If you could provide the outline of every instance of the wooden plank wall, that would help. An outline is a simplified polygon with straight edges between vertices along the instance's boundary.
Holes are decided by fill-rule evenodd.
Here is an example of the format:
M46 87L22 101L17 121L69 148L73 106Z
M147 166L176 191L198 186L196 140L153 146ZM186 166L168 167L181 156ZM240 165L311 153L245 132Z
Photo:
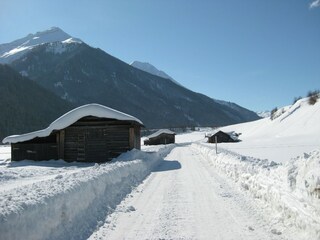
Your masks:
M175 135L173 134L167 134L163 133L158 136L150 139L149 140L145 140L145 145L155 145L166 144L175 143Z
M75 161L98 162L108 161L126 151L130 149L129 140L129 126L108 126L72 126L65 129L64 159L67 161Z
M104 162L116 157L125 152L134 148L139 149L141 148L140 139L140 126L134 125L130 122L123 121L107 120L91 117L85 117L68 127L62 130L53 132L50 136L43 138L36 138L32 140L20 143L12 144L12 161L25 159L38 160L63 159L67 161Z
M58 159L57 143L54 143L16 143L15 144L11 144L11 148L12 150L11 154L13 162L14 161L25 160L25 159L32 160L45 160Z
M215 143L215 136L217 136L217 141L218 143L225 142L234 142L234 140L227 134L223 132L219 132L217 133L212 136L208 138L208 143Z

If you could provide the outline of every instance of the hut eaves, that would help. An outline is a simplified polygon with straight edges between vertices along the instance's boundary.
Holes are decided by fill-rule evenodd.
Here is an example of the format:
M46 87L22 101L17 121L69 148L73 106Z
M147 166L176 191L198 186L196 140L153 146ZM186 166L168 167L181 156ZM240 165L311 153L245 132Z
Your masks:
M156 132L146 137L149 139L154 138L162 134L174 134L175 136L175 132L171 131L167 129L163 129L159 130Z

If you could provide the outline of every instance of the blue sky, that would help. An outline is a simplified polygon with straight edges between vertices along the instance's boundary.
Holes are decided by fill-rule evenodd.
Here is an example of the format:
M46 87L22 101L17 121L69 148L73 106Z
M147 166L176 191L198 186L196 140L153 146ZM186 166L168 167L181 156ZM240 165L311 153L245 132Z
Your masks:
M320 89L320 0L203 0L199 1L183 0L113 0L76 0L0 0L0 43L6 43L33 33L56 26L73 36L81 39L93 47L98 47L110 54L128 63L136 60L148 62L172 76L177 81L191 90L205 94L213 98L231 101L255 111L266 110L291 104L295 96L305 96L309 90Z

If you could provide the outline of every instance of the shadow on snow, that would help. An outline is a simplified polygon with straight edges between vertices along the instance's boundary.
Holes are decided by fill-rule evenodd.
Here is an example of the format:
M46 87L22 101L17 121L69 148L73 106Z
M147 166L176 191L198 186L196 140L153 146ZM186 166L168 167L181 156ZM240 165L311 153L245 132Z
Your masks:
M167 161L169 160L163 160L163 162L152 171L155 172L168 171L181 169L182 166L181 165L179 161L173 160Z

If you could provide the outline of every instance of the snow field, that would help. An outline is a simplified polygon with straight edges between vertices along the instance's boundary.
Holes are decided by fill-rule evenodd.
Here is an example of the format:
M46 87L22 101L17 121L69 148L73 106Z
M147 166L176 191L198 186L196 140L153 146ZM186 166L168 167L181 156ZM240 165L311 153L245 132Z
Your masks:
M195 143L191 146L197 150L207 158L215 168L232 179L240 185L242 189L246 190L255 198L260 200L271 210L273 221L284 224L287 228L283 231L296 231L297 237L304 239L320 239L320 156L320 151L316 151L296 158L284 164L277 164L271 161L248 157L220 149L217 155L213 145L202 143Z
M104 219L107 214L113 211L123 198L151 172L155 165L159 164L175 145L171 145L154 152L145 153L137 150L133 150L122 155L113 162L99 165L97 164L70 173L67 171L57 174L53 177L7 190L0 191L0 239L85 239L94 231L100 219Z
M11 150L10 146L2 145L0 145L0 165L5 161L11 158Z
M242 140L238 144L223 143L220 145L224 148L243 155L256 157L257 158L265 158L280 163L284 163L306 152L310 152L320 147L320 100L314 105L308 105L308 98L303 98L292 105L281 108L277 111L274 120L267 118L256 121L222 127L221 130L226 132L235 131L242 134L238 137Z

